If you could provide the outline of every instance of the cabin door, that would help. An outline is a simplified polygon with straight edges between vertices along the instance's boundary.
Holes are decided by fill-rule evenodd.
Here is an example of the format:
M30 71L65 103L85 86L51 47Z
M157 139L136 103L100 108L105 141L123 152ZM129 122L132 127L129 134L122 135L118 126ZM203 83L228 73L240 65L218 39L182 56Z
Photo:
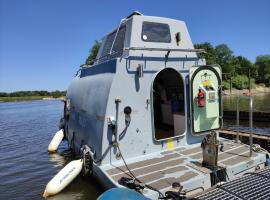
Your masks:
M219 66L201 66L199 67L192 67L190 70L190 95L191 125L191 129L193 134L200 134L205 132L209 132L211 130L220 129L222 121L221 102L221 70Z
M161 140L170 138L178 136L183 134L186 130L186 121L185 106L184 89L184 85L182 77L179 72L174 69L170 68L165 68L158 73L154 79L152 86L152 112L154 136L155 140Z

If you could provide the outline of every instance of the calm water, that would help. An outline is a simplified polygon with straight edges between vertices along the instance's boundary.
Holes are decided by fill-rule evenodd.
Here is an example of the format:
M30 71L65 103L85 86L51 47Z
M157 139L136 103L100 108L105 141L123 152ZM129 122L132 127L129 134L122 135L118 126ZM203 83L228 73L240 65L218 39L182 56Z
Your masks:
M253 110L259 112L261 111L266 112L270 112L270 93L263 93L252 97L254 98L253 99ZM232 96L227 96L223 97L223 106L224 110L236 110L236 104L238 97L234 95ZM254 129L253 127L254 132L264 134L270 134L270 124L266 122L254 122ZM236 120L224 120L224 128L236 129L237 128L236 124ZM240 110L243 110L248 111L249 109L249 102L246 100L240 100L239 104L240 106ZM249 122L247 121L240 121L240 130L245 131L249 131Z
M54 134L58 129L58 124L59 120L62 115L63 104L59 101L32 101L30 102L0 103L0 156L1 160L0 165L0 199L14 199L18 200L23 199L43 199L42 195L46 185L51 178L71 159L70 153L63 150L67 149L67 144L62 143L60 147L61 154L47 155L47 147ZM58 195L48 199L51 200L58 200L81 199L89 200L96 199L102 191L97 182L89 178L78 177L74 182ZM258 132L270 133L270 125L264 124L256 124ZM234 126L235 121L225 121L225 126L230 127ZM242 123L242 129L246 128L247 124Z
M270 93L263 93L255 96L253 96L253 106L254 111L263 111L270 112ZM238 97L235 95L231 95L233 96L224 96L223 99L223 105L224 109L229 110L236 110L236 102ZM249 109L249 102L246 100L240 100L239 104L241 110L245 110L248 111Z
M43 199L42 197L45 187L48 182L63 166L70 158L69 153L62 151L67 148L67 144L63 143L61 147L62 155L57 154L47 155L47 147L54 134L58 129L58 123L62 113L63 103L59 101L33 101L29 102L5 103L0 103L0 187L0 200L21 199ZM52 200L85 199L89 200L97 198L102 191L97 185L96 181L79 177L68 187L60 194L54 197L47 199Z

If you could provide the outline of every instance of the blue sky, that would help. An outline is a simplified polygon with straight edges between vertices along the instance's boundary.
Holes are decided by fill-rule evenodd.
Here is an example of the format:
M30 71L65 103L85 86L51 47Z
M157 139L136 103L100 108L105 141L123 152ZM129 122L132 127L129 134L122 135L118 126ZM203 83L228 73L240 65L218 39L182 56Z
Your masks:
M120 19L128 15L136 9L146 15L160 16L182 20L186 22L193 42L198 43L208 41L214 45L225 43L234 51L235 55L242 55L254 62L257 55L270 54L270 0L206 0L202 1L194 0L173 0L169 1L145 0L108 1L102 0L96 1L82 0L0 0L0 91L10 92L20 90L66 90L80 64L84 63L94 40L98 39L118 25Z

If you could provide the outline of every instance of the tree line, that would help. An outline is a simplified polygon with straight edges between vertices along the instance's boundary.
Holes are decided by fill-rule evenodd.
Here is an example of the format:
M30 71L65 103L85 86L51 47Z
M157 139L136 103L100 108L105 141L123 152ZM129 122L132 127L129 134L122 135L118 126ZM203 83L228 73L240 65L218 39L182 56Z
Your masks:
M27 97L36 96L47 97L51 97L56 98L61 97L66 95L66 91L60 91L58 90L50 92L42 90L40 91L19 91L8 93L4 92L0 92L0 97Z
M207 64L213 64L217 63L221 66L223 75L223 86L226 90L230 87L229 80L231 78L233 87L239 89L244 89L249 87L249 81L248 77L251 76L251 84L254 88L257 83L264 86L270 87L270 54L257 56L254 64L246 58L242 56L238 56L234 55L232 50L225 44L221 44L214 47L214 46L207 42L199 44L193 45L198 49L205 49L206 53L200 53L199 56L201 58L205 58Z
M221 66L223 75L223 89L229 89L230 85L230 78L232 82L232 87L239 89L244 89L249 87L249 74L251 78L251 86L254 87L258 84L265 86L270 87L270 54L257 56L254 64L246 58L242 56L238 56L234 55L232 50L226 44L222 44L215 46L208 42L193 45L197 49L204 49L207 53L200 53L198 57L206 59L206 64L218 64ZM86 65L92 65L97 55L100 45L99 41L95 41L93 45L85 62Z

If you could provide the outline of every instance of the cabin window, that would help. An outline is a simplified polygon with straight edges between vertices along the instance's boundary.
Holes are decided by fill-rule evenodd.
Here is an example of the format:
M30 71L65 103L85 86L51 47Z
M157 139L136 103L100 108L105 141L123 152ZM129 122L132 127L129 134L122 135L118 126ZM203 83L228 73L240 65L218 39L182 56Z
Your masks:
M148 42L159 42L170 43L171 41L170 29L168 24L159 23L149 22L143 22L142 29L142 33L141 37L143 41Z
M119 30L117 36L116 35L117 30L110 34L105 38L104 45L100 56L100 60L107 60L112 58L121 56L123 51L124 44L125 38L125 26L122 26ZM115 39L115 40L114 45L113 42L114 40ZM112 55L109 55L110 53L111 50L111 54ZM116 40L115 38L115 36L116 36ZM112 44L113 46L112 48Z
M152 92L152 96L153 120L154 136L156 140L161 140L165 139L179 136L185 133L186 129L185 101L184 92L184 87L183 80L180 74L175 70L171 68L166 68L159 72L155 78L153 84Z

